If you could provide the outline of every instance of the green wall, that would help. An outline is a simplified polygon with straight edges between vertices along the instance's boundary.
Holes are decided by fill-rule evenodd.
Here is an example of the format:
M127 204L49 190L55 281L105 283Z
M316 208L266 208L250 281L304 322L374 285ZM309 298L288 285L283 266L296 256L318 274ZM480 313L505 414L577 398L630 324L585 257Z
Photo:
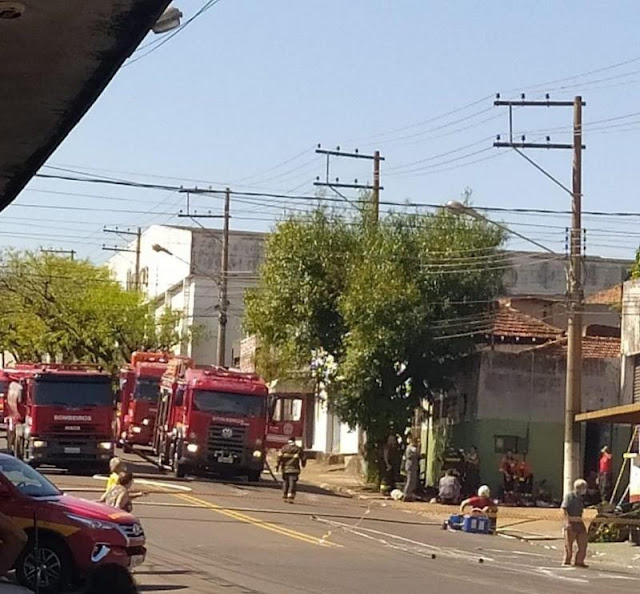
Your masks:
M535 482L546 479L551 489L554 498L560 498L562 494L563 438L563 423L540 423L495 419L464 422L453 426L451 431L452 443L455 447L461 447L466 450L474 444L478 447L481 463L480 469L482 482L488 484L496 495L502 482L499 466L503 454L494 452L494 436L499 435L513 435L526 438L528 425L529 444L527 459L533 468ZM622 454L626 449L630 435L630 429L622 426L613 428L612 448L615 464L614 481L622 461ZM627 486L623 479L622 485Z

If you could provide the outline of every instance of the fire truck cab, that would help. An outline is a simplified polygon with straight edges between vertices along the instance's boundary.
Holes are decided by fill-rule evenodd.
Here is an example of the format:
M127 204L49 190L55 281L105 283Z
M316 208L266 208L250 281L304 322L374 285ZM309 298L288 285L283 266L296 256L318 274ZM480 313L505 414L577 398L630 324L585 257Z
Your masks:
M131 363L120 370L119 402L117 420L117 441L122 447L125 453L131 452L134 445L150 446L153 436L162 375L166 371L169 358L167 354L154 352L136 352L132 354Z
M20 364L6 370L10 382L6 400L8 416L7 437L9 449L14 455L35 467L44 464L52 464L67 468L77 466L101 472L108 468L108 461L114 454L113 426L114 416L114 397L110 376L97 367L77 364Z
M182 477L189 473L209 472L247 476L250 481L259 481L264 464L264 442L266 430L268 389L266 385L257 375L213 366L194 368L191 363L182 359L175 359L170 362L163 378L158 408L154 446L161 467L170 467L177 477Z

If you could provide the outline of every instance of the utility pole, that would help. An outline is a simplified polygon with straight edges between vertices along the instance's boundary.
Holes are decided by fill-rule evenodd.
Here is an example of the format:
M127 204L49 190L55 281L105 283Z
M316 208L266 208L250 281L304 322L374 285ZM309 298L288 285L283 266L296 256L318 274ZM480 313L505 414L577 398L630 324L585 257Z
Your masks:
M581 220L582 172L582 150L586 148L582 143L582 108L586 105L581 96L576 96L573 101L552 101L547 94L546 100L538 101L526 100L523 94L520 101L501 101L498 96L493 105L509 107L509 142L494 142L495 147L511 147L544 174L572 196L572 217L570 235L570 249L567 279L567 312L568 316L566 382L564 416L564 438L563 485L565 495L572 490L574 481L581 476L580 467L580 427L574 417L581 412L582 402L582 315L584 296L582 281L582 225ZM568 107L573 107L573 142L569 144L561 143L551 143L548 136L545 143L528 143L523 136L520 142L513 142L513 106ZM572 186L570 190L521 152L519 148L571 149L573 153L572 176Z
M218 326L217 349L217 362L218 366L225 367L226 359L226 337L227 317L228 301L227 297L228 293L228 271L229 249L229 230L230 208L230 189L226 187L224 210L223 237L221 256L220 296Z
M105 227L103 230L106 233L110 233L118 235L125 238L131 237L135 237L135 247L134 249L103 245L102 249L106 251L121 252L135 253L134 288L138 292L141 288L140 262L141 252L141 247L142 229L138 226L137 231L123 230L117 228L111 229Z
M53 249L41 249L41 252L47 254L54 254L69 255L71 261L74 261L76 252L75 250Z
M326 172L325 181L320 181L319 177L314 184L316 186L328 187L337 192L337 188L357 189L371 191L372 210L376 223L379 218L380 191L384 189L380 184L380 165L384 158L380 155L380 151L376 150L373 154L362 154L356 149L352 152L345 152L341 151L339 146L334 150L323 149L319 144L315 152L326 155ZM352 183L341 183L337 177L334 182L330 181L330 156L360 159L368 159L373 161L373 184L360 184L357 179Z
M379 220L380 189L380 153L377 149L374 153L373 160L374 165L373 174L373 198L374 218L376 222Z

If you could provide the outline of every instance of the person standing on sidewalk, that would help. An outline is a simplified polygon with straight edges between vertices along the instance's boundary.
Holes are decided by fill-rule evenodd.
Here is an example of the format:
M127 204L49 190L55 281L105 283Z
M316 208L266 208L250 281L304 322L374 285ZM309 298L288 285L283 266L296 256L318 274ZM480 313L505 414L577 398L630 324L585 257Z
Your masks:
M561 507L564 513L564 537L565 555L563 565L571 565L573 554L573 545L577 542L577 550L574 563L575 567L588 567L585 563L587 550L588 538L587 530L582 517L583 516L584 504L582 498L586 493L587 489L587 483L584 479L579 479L574 482L574 490L563 498Z
M612 475L612 456L607 445L602 448L599 460L598 485L602 502L608 501L611 495Z
M294 438L292 436L286 445L279 451L277 463L276 471L281 470L283 481L283 501L290 503L294 503L297 487L297 483L302 468L306 467L306 460L303 448L297 445Z
M420 442L419 438L412 437L405 451L405 464L406 480L403 493L403 501L412 501L419 482L420 470L420 461L422 457L419 448Z

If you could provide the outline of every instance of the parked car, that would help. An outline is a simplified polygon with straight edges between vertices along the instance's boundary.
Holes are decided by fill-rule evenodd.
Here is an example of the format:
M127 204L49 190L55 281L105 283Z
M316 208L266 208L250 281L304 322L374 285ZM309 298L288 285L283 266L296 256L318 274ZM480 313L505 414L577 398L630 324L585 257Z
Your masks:
M40 573L39 591L43 594L63 592L67 586L77 584L94 569L102 564L113 563L130 568L143 562L146 555L144 531L140 523L130 514L106 505L65 495L46 478L30 466L10 455L0 454L0 510L11 518L28 533L29 541L16 563L16 577L21 585L35 589L37 572ZM36 561L36 546L39 552L39 567Z

